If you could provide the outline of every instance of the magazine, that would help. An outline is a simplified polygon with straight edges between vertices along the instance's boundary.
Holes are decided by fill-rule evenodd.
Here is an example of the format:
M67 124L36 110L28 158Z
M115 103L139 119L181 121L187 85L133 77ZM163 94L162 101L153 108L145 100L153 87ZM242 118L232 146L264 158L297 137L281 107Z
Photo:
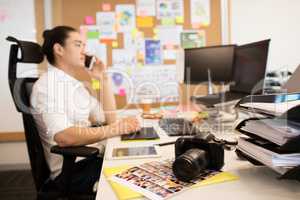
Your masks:
M221 171L204 170L203 173L199 174L198 178L189 182L183 182L178 180L173 173L172 169L172 165L173 161L168 159L163 161L154 161L135 166L113 176L112 176L111 180L123 184L136 191L151 199L156 200L161 200L166 199L178 193L188 189L192 186L217 174Z

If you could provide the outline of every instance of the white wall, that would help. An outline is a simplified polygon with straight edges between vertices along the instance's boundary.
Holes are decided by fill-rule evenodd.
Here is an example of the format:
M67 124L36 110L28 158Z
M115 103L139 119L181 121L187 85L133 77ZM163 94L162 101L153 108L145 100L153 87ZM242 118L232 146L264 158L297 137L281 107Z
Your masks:
M299 21L300 17L300 0L231 0L231 43L241 44L271 38L267 70L274 69L284 69L288 68L294 70L299 63L300 65L300 25Z
M9 49L10 43L5 39L9 34L23 40L35 40L36 36L35 21L34 0L0 0L0 21L0 53L1 57L0 62L0 86L1 90L0 113L0 132L6 132L23 131L22 121L20 115L16 111L9 91L8 80L8 63ZM25 71L36 74L36 65L22 65L27 67L22 70L18 71L19 75L23 77Z
M0 92L1 90L0 99L0 132L18 132L23 130L21 115L16 112L9 90L8 81L8 60L10 43L5 39L9 34L23 40L35 40L36 36L34 3L34 0L0 0L0 53L1 57L0 62ZM29 162L26 146L24 142L17 142L13 143L0 143L0 165L23 164L28 164ZM37 74L36 65L21 65L25 68L17 72L19 76L24 76L24 74Z

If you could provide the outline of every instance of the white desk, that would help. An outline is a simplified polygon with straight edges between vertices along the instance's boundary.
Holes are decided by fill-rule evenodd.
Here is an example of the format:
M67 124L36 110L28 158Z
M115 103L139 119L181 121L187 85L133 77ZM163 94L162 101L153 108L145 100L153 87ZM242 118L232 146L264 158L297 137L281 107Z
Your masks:
M189 190L170 198L176 200L190 199L188 200L197 199L209 199L213 200L217 199L238 200L273 200L300 199L300 182L288 180L278 180L277 178L279 175L267 168L254 166L248 162L239 160L234 152L226 152L225 157L225 165L223 169L224 171L228 171L240 177L240 180L205 186ZM104 160L103 167L109 167L127 164L140 164L152 160L171 158L174 157L174 145L161 146L162 158L126 160ZM103 173L101 173L96 200L118 200L110 185L107 181ZM161 138L159 141L148 141L143 144L148 144L159 143L170 140L170 139L158 125L157 121L151 120L144 120L144 126L153 126L158 132ZM121 142L119 137L107 139L106 150L107 153L109 148L119 146L133 145L140 144L140 142L132 142L128 143Z

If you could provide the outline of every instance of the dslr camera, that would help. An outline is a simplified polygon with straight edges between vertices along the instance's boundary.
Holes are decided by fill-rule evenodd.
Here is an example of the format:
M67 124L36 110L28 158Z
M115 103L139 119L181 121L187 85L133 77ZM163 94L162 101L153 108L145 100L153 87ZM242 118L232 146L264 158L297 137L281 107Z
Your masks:
M177 139L175 145L175 160L172 166L173 172L178 179L185 182L188 182L196 178L203 173L203 170L219 170L223 167L224 163L224 144L215 138L212 134L208 133L209 134L205 134L194 136L184 136Z

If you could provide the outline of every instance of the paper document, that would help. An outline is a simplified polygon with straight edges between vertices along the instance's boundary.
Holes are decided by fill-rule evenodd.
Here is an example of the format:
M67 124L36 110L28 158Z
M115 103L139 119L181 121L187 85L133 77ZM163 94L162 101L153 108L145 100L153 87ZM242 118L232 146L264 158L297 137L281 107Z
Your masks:
M300 135L300 125L297 124L286 120L284 119L264 119L260 120L253 120L247 121L244 127L241 127L241 130L254 134L263 138L276 144L281 145L285 144L288 140L292 138Z
M295 100L297 101L290 101L279 103L252 103L254 102L248 103L240 104L241 107L250 108L252 108L264 113L269 114L276 116L279 116L288 110L300 104L300 100Z
M252 139L239 138L238 140L238 144L237 148L244 153L249 156L257 160L281 174L283 174L293 167L299 165L300 163L300 154L283 154L277 153L271 150L271 149L275 150L277 146L273 146L266 142L266 143L262 142L258 143L259 142ZM292 159L288 158L293 158L293 161Z

